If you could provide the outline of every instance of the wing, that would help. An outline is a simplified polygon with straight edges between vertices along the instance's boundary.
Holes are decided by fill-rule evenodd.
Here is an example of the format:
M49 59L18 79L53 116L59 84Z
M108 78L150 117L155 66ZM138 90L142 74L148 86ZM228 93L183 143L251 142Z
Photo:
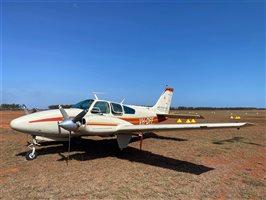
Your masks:
M205 129L224 128L238 128L250 126L254 125L254 124L246 122L242 122L244 123L215 123L195 124L161 124L141 125L119 125L117 128L117 133L128 133L141 132L156 131L154 132L161 131L168 131L179 130L198 129Z
M175 118L190 119L203 119L205 118L201 115L197 115L185 114L157 114L158 117L164 117Z

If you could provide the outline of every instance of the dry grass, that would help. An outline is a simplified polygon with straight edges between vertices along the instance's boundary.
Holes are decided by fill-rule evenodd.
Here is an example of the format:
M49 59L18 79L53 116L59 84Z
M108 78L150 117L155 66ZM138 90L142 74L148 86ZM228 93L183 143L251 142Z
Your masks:
M1 112L0 135L1 148L0 177L0 199L145 199L266 199L266 162L265 157L266 153L265 132L266 124L265 111L244 111L232 111L233 113L242 117L241 121L255 122L257 126L238 130L234 129L201 130L197 131L185 131L150 133L145 136L143 150L140 152L138 138L133 138L128 148L119 153L115 138L85 138L78 144L72 144L72 150L68 167L66 163L67 146L59 143L47 143L38 148L39 159L32 161L26 161L24 155L27 150L26 141L31 138L24 134L11 130L8 125L10 120L22 114L17 112ZM209 111L197 111L206 117L202 122L228 122L231 111L215 111L215 115ZM174 119L166 122L173 123Z

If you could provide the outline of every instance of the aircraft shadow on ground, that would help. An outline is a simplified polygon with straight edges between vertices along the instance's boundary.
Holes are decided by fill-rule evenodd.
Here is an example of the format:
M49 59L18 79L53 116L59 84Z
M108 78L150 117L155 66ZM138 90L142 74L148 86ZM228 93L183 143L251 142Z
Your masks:
M165 136L161 136L156 134L152 132L147 133L143 134L143 139L147 139L151 138L163 140L181 141L179 142L183 141L189 141L186 139L173 137ZM134 142L139 141L139 137L132 137L131 142L131 143Z
M213 144L221 145L225 144L236 143L248 144L252 145L259 146L263 147L264 145L259 144L251 142L249 142L245 141L245 138L243 137L234 137L232 138L224 140L214 141L213 140Z
M73 160L84 161L91 160L108 157L116 157L116 158L149 165L181 172L197 175L213 170L214 168L207 167L203 165L199 165L194 163L180 160L153 153L145 150L141 150L132 147L128 147L122 151L119 150L116 139L115 138L111 138L99 140L94 140L85 138L87 139L80 139L79 144L71 143L71 151L69 156L69 160ZM61 144L50 142L42 143L42 147L38 148L37 151L38 155L42 155L53 154L57 153L62 157L57 161L67 161L67 156L62 153L67 153L68 146L67 143ZM168 139L176 141L188 141L185 139L183 139L159 136L153 133L149 134L144 137L146 138L153 137L163 139ZM17 156L25 156L26 152L18 153ZM131 142L138 141L138 137L134 137Z

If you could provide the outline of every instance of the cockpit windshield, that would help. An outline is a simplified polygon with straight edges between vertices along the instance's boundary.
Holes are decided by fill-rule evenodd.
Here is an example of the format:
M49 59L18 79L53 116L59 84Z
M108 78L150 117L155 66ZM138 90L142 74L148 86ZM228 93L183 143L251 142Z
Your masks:
M91 105L94 101L93 99L87 99L89 100L85 100L73 105L72 106L71 108L88 109L89 109Z

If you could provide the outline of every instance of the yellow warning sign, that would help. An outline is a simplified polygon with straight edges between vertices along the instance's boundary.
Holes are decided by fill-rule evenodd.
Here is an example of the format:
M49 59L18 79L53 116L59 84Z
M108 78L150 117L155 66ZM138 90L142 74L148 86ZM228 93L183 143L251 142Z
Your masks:
M178 118L177 123L182 123L182 121L183 120L179 119Z
M187 118L186 123L190 123L192 122L188 119Z
M192 118L191 123L196 123L196 121L197 120L193 119Z

